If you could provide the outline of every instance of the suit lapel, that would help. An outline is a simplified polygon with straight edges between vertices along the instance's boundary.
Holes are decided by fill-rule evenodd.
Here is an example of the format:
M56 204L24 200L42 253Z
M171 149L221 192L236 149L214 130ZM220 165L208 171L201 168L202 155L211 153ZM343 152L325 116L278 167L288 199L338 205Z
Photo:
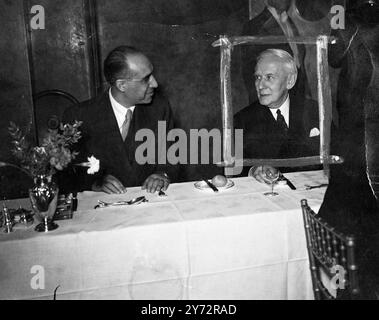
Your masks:
M112 153L111 156L118 160L120 167L124 167L126 171L128 166L129 158L128 154L123 141L113 109L110 101L108 91L104 96L104 100L98 105L101 105L101 110L98 110L98 115L100 126L100 131L106 136L107 144L107 150Z
M104 121L109 127L109 131L113 140L115 141L120 140L119 137L122 140L117 121L110 101L108 93L106 96L105 107L104 105L105 112L101 113L98 114L104 117Z
M262 31L267 34L269 35L275 35L276 32L273 33L273 29L280 28L275 19L266 6L265 8L262 12L262 20L263 22L262 27Z
M131 166L134 161L135 157L135 153L137 146L135 139L136 134L139 130L145 128L149 128L146 124L147 119L146 118L145 106L141 105L136 105L135 110L134 108L133 116L129 131L127 138L124 143L124 148L127 154L129 163Z
M289 116L289 120L290 124L289 129L290 134L297 135L301 134L300 135L304 134L304 102L299 100L296 95L290 93L290 103Z
M112 106L109 98L109 94L107 92L106 97L106 98L104 102L102 112L99 112L99 116L101 117L102 121L107 128L106 127L107 135L109 135L106 137L113 141L117 150L120 150L123 144L123 142L122 137L120 132L115 114L114 114Z
M266 106L261 106L261 107L263 110L263 114L265 123L268 123L270 126L275 127L276 127L277 124L275 119L270 109Z
M263 123L266 123L267 125L267 129L266 127L267 132L271 132L272 134L276 134L282 136L283 134L282 130L279 126L270 109L266 106L261 106L263 114Z

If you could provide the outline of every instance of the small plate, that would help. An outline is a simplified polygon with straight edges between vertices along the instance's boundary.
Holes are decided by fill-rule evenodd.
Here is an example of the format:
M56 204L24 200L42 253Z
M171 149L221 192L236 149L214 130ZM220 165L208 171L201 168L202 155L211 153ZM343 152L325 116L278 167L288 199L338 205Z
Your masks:
M197 189L204 190L212 190L206 183L205 181L199 181L194 184L194 185ZM222 187L217 187L217 189L222 190L228 189L234 186L234 182L232 180L228 179L226 185Z

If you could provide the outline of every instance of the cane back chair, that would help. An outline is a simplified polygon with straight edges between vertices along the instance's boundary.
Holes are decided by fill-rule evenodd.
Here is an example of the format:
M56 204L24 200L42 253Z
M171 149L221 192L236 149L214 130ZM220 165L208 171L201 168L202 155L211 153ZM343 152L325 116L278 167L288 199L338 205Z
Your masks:
M356 249L354 236L349 236L339 232L320 217L308 206L307 200L303 199L301 202L310 267L314 296L316 300L355 299L359 298L358 273L358 268L355 261L355 251Z

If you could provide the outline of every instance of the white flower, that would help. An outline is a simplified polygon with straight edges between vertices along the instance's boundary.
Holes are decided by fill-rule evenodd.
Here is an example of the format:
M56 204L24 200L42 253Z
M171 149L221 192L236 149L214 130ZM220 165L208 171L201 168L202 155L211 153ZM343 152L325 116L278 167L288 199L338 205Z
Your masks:
M93 156L89 157L88 156L89 169L87 171L88 174L93 174L99 171L100 167L100 161L98 159Z
M321 135L320 134L320 132L318 128L313 128L310 132L310 133L309 137L313 137Z
M78 166L87 167L88 167L87 173L92 175L98 172L100 168L100 162L98 159L93 156L87 158L88 160L88 162L85 162L77 164Z

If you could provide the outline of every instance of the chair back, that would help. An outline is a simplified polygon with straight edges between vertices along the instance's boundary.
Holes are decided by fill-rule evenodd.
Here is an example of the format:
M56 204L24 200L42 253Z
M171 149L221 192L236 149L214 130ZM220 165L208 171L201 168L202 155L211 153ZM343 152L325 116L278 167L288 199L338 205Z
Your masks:
M358 268L355 261L355 240L354 236L348 236L336 230L314 212L308 205L307 200L303 199L301 202L309 259L314 295L316 300L351 299L357 299L359 295L358 277L357 276Z
M49 129L57 129L61 121L62 116L67 107L74 104L78 104L79 102L74 96L69 93L65 92L61 90L54 89L40 92L33 97L34 103L34 114L35 130L36 134L35 138L37 145L39 145L48 132Z
M0 167L0 201L7 199L12 199L25 198L29 196L28 189L33 186L33 181L27 174L20 170L15 168L6 166L7 167Z

